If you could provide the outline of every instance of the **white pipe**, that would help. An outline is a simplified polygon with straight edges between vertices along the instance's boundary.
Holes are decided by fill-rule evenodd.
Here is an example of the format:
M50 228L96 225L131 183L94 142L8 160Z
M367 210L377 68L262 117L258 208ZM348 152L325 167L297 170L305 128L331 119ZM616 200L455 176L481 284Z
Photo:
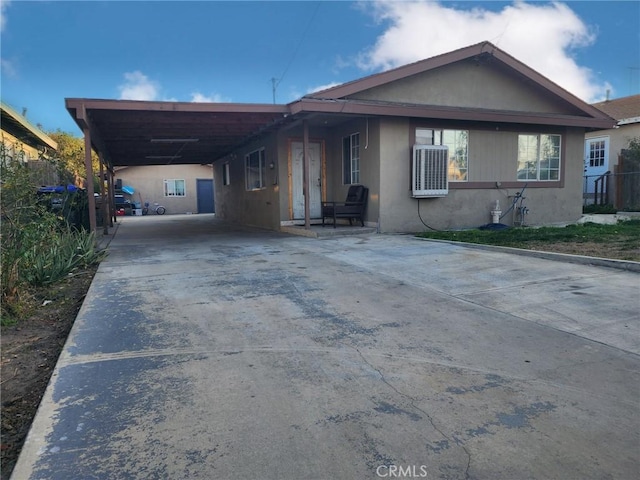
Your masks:
M495 205L493 210L491 210L492 222L494 224L498 224L500 220L500 217L502 213L501 208L500 210L499 200L496 200Z

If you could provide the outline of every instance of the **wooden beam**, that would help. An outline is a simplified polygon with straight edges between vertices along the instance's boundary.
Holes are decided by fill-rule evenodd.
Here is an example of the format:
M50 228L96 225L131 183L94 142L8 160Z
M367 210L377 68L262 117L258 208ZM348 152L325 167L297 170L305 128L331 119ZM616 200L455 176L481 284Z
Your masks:
M92 161L92 157L91 155L92 151L91 136L89 128L85 127L83 131L85 147L85 168L87 177L86 182L86 187L88 199L90 232L97 232L96 206L94 192Z
M307 120L303 120L303 186L304 204L305 226L306 231L310 229L310 197L309 188L310 166L309 143L309 129Z

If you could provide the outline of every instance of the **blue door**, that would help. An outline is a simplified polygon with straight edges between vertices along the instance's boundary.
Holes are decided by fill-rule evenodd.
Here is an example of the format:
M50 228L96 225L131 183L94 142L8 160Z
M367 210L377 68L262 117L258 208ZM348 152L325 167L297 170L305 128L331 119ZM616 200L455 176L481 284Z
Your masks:
M197 179L197 213L215 213L214 198L214 194L213 179Z

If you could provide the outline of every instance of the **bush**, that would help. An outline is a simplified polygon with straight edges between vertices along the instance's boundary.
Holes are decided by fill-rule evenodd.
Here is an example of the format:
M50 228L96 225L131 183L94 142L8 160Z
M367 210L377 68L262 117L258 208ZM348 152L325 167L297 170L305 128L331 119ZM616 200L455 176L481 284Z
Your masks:
M1 195L0 200L2 221L0 225L1 280L1 307L2 323L18 320L24 309L23 298L30 287L37 287L55 282L76 269L87 267L100 261L105 253L96 249L95 236L83 229L72 228L63 218L50 211L39 201L36 189L31 181L28 167L19 158L13 160L7 156L3 145L0 160Z

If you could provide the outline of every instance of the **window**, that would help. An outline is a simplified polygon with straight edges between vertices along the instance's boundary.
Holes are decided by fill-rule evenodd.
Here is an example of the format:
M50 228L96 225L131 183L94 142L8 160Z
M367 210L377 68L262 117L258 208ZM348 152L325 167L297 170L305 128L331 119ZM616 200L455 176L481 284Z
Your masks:
M416 128L416 136L415 143L419 145L440 145L448 147L448 181L468 181L468 131L464 130L442 130L434 129Z
M229 162L225 162L223 165L223 185L230 185L230 167Z
M599 167L604 166L605 162L606 150L606 144L605 140L591 140L589 143L589 150L588 155L589 167Z
M173 179L164 180L164 197L183 197L186 195L185 186L185 180Z
M258 190L264 188L265 184L264 182L265 176L265 150L264 148L257 150L250 153L245 156L245 166L246 190Z
M518 138L518 160L517 179L523 181L531 180L536 181L555 181L559 180L560 165L560 151L561 135L537 134L520 134Z
M355 133L343 138L343 182L345 185L352 184L358 184L360 181L360 150L359 133Z

